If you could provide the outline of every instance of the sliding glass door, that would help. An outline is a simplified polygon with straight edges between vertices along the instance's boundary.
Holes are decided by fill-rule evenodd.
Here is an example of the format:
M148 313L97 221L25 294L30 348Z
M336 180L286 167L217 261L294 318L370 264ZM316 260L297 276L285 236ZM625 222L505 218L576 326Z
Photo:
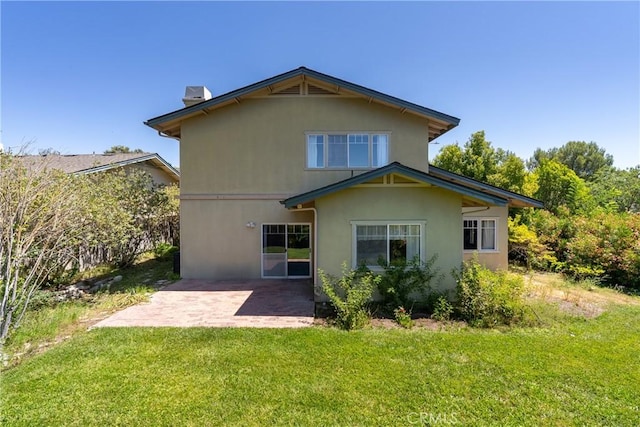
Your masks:
M263 224L262 229L262 278L311 278L311 225L306 223L292 223L290 224Z

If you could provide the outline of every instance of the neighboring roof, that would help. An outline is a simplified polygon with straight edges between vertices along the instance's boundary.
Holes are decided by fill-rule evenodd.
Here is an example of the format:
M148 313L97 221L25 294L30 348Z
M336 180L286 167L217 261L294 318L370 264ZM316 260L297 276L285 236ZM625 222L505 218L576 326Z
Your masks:
M462 175L457 174L429 164L429 174L453 183L459 183L463 185L468 186L485 193L494 194L507 200L508 200L510 207L531 207L542 208L544 207L543 202L523 195L496 187L473 179Z
M230 104L237 103L244 97L253 96L262 94L266 95L277 94L279 90L284 94L289 87L288 82L293 81L311 82L321 87L314 87L319 94L342 94L356 96L368 99L369 101L389 106L399 110L403 113L407 112L429 120L429 142L458 125L460 119L371 89L303 67L292 70L188 107L183 108L148 120L145 124L155 129L160 133L175 138L180 138L180 128L182 120L201 114L207 114L213 110Z
M483 184L477 181L467 178L458 182L449 177L445 179L434 174L428 173L405 166L397 162L390 164L314 190L291 197L280 202L287 208L292 208L300 204L304 204L319 198L389 174L399 174L425 184L429 184L461 194L466 197L476 200L487 205L500 206L516 206L515 201L519 204L534 207L542 207L542 203L533 199Z
M180 172L172 166L156 153L114 153L112 154L87 154L65 155L50 154L46 155L31 155L22 157L23 161L28 160L28 165L33 166L44 166L50 169L60 170L66 173L83 174L87 174L94 173L133 164L147 162L156 167L162 170L170 176L176 181L180 180Z

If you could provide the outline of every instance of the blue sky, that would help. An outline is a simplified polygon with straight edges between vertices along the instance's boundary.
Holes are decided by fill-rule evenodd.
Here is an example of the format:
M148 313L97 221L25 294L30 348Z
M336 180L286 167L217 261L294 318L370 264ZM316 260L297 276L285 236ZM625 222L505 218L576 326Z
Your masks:
M440 147L457 142L464 143L474 131L483 130L495 147L511 150L526 160L536 148L558 147L571 140L595 141L614 156L616 166L625 168L640 164L640 4L636 2L465 2L379 3L65 2L1 2L1 142L7 149L31 141L32 151L51 147L65 154L101 152L116 144L158 153L174 165L179 165L178 142L160 137L142 121L183 107L181 101L186 85L206 85L215 96L281 73L302 65L461 118L461 125L438 139L439 145L432 145L431 158Z

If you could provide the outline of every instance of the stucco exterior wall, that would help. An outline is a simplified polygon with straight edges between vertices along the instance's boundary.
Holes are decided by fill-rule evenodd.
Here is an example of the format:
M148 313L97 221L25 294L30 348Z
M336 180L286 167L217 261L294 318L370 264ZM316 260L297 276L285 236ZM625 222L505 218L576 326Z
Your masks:
M480 263L493 270L504 269L508 269L508 207L491 207L487 209L479 208L463 208L463 218L495 218L497 221L497 251L463 251L463 258L465 261L471 259L476 254ZM462 219L459 225L462 231Z
M451 219L460 217L460 196L452 192L432 187L428 188L357 188L349 189L315 200L318 213L318 266L329 274L338 275L345 260L350 268L353 263L353 255L352 221L364 220L377 221L425 221L423 246L425 250L424 257L425 261L435 254L439 255L434 266L445 276L438 287L442 289L451 289L455 287L455 282L451 274L452 269L460 267L462 260L462 230L459 222Z
M154 183L158 185L168 185L173 184L178 182L174 178L162 170L151 165L147 164L141 162L136 164L130 165L125 166L125 170L134 169L141 170L150 175Z
M226 107L210 115L203 115L184 122L182 126L181 154L181 182L182 194L239 193L284 193L292 195L305 192L344 179L361 172L357 170L306 170L306 132L350 132L361 131L389 133L389 162L398 161L408 166L426 171L428 164L427 124L425 120L380 105L370 104L360 99L337 97L271 96L273 97L242 100L240 104Z
M263 223L289 223L300 222L313 223L313 212L293 212L286 209L276 200L182 200L181 205L181 274L183 278L252 279L261 278L261 243ZM256 223L255 228L248 228L246 224L251 221Z
M306 133L323 132L376 132L389 134L389 162L397 161L407 166L425 171L428 167L427 120L360 99L337 96L272 96L242 100L238 103L188 120L182 124L180 148L181 170L181 275L186 278L204 278L225 279L261 277L261 227L263 223L313 223L313 213L288 211L278 201L360 174L366 170L306 169ZM425 260L438 253L436 268L445 275L440 287L451 289L456 285L450 271L459 267L463 259L461 198L459 194L434 187L411 188L400 186L352 188L317 199L315 203L318 213L317 265L311 265L314 272L319 267L332 274L339 274L342 262L352 263L352 221L371 220L425 221L424 246L426 250ZM506 208L492 208L481 216L498 216L498 252L480 254L480 259L492 268L507 268ZM253 230L245 226L250 220L257 224Z

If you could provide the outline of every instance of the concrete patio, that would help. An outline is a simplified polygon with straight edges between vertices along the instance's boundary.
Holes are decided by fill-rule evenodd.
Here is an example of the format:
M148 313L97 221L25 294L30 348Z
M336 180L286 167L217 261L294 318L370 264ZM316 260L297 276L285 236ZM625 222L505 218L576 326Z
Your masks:
M227 281L181 280L153 294L149 302L127 308L97 323L94 327L249 327L284 328L306 327L312 325L314 309L313 294L313 286L309 280L261 280Z

